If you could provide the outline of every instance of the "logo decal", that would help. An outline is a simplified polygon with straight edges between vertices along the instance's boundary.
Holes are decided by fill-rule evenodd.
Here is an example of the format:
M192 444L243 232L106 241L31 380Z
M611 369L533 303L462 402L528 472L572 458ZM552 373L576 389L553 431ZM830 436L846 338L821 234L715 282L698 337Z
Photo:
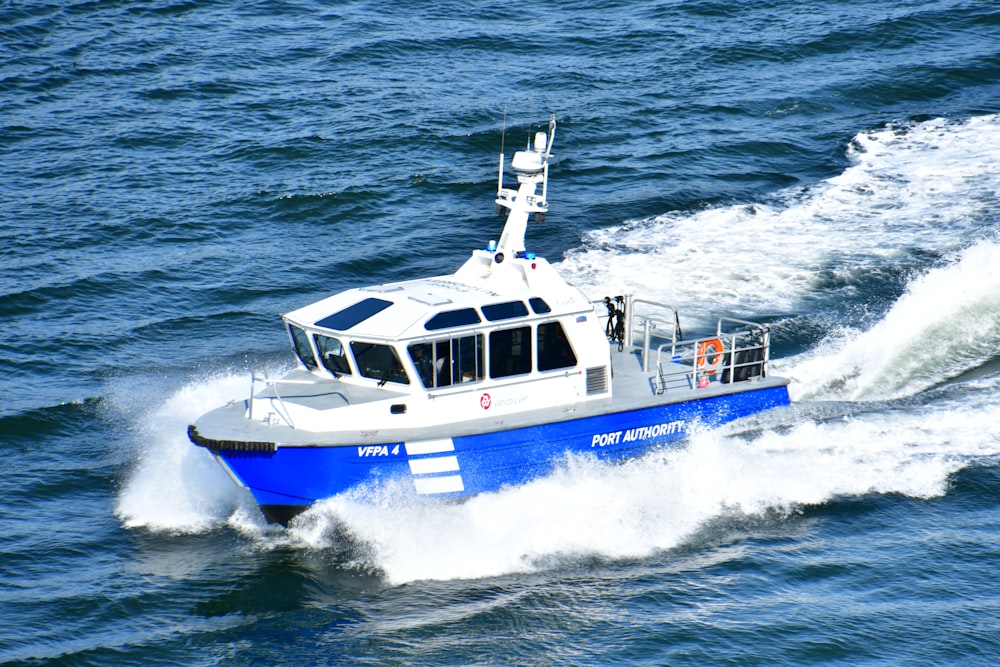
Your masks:
M489 393L484 393L481 397L480 402L481 406L484 410L490 408L492 401Z

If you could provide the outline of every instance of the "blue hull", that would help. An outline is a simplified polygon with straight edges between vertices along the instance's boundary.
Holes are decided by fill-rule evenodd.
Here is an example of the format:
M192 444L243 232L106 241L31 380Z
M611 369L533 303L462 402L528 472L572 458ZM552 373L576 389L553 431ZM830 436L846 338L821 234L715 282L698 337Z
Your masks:
M279 447L273 452L213 450L227 468L250 491L267 516L283 523L316 501L361 485L403 478L412 479L416 494L456 497L498 490L504 486L517 485L547 474L569 453L594 455L605 460L618 460L636 456L654 447L683 439L693 427L715 427L739 418L790 403L786 386L778 386L628 411L493 432L437 440L319 447Z

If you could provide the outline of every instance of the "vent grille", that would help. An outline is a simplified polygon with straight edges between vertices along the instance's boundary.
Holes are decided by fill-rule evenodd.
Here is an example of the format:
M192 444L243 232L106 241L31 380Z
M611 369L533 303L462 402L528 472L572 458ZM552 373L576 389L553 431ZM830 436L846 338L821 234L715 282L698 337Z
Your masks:
M588 368L586 371L586 391L587 395L592 395L608 392L607 373L607 367L603 367Z

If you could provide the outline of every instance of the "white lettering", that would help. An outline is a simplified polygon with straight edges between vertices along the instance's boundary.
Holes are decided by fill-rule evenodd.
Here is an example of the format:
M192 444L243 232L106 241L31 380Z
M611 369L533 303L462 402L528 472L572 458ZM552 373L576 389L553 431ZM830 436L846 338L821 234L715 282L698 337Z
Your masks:
M595 434L592 439L592 447L606 447L606 446L618 444L624 431L618 431L614 432L599 434Z
M637 427L622 431L593 434L591 447L604 447L617 444L647 440L684 432L684 421L673 421L646 426Z

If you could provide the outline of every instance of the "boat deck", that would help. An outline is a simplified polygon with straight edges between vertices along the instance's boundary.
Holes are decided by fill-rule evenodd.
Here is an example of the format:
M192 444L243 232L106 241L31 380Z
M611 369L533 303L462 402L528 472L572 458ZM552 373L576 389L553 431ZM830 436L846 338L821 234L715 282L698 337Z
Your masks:
M397 397L407 397L407 393L391 390L388 386L379 388L344 384L338 380L318 378L307 370L301 368L292 371L278 380L272 380L255 376L255 382L264 381L264 388L253 395L258 398L275 398L285 402L301 405L315 409L322 410Z
M631 349L627 347L622 351L618 351L616 343L611 343L611 359L612 393L616 399L629 399L638 400L655 397L655 370L643 371L641 349Z

